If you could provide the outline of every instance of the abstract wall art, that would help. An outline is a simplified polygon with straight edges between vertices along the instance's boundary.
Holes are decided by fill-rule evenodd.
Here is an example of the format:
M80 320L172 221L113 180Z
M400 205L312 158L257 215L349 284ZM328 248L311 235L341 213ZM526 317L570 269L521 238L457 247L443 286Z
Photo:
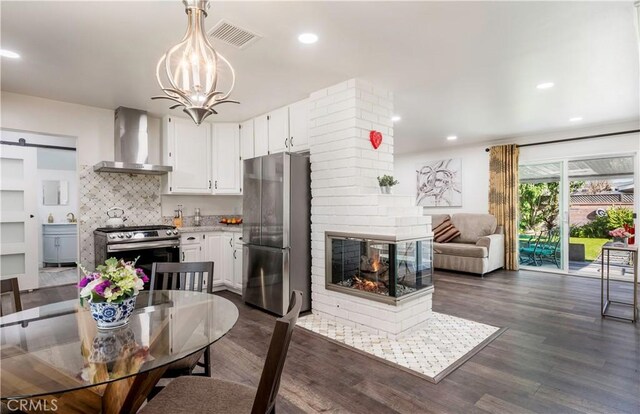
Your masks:
M461 170L461 159L457 158L449 159L425 162L418 165L416 171L416 205L428 207L462 207Z

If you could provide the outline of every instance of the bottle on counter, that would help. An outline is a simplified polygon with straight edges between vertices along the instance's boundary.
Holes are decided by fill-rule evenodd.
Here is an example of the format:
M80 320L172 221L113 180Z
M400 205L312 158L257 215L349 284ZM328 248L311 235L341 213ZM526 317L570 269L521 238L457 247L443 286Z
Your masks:
M197 227L199 227L201 224L201 217L200 210L199 208L195 208L193 225Z
M184 225L183 224L182 206L178 204L178 209L174 210L175 214L173 220L173 224L176 228L180 228Z
M52 214L53 213L50 213L47 220L48 223L54 223L54 218Z

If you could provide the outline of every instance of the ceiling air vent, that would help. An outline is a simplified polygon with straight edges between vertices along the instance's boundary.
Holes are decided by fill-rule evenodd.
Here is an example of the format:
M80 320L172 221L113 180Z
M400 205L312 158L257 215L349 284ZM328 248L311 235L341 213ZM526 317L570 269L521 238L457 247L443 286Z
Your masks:
M234 24L224 20L220 20L209 32L209 37L215 40L219 40L236 47L242 50L261 38L261 36L257 34L242 28Z

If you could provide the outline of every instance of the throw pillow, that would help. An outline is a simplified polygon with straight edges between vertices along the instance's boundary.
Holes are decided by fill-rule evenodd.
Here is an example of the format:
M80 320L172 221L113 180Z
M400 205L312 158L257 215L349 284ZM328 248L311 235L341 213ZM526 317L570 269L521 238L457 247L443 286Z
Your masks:
M449 219L447 219L434 228L434 241L440 243L445 243L449 242L460 235L460 231L454 226Z

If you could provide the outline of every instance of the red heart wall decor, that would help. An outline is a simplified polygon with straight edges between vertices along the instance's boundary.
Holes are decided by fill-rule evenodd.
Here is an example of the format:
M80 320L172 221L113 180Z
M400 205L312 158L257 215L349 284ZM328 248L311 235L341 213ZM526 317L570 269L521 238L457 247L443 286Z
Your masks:
M379 131L371 130L369 136L370 134L370 141L374 149L378 149L382 142L382 135Z

